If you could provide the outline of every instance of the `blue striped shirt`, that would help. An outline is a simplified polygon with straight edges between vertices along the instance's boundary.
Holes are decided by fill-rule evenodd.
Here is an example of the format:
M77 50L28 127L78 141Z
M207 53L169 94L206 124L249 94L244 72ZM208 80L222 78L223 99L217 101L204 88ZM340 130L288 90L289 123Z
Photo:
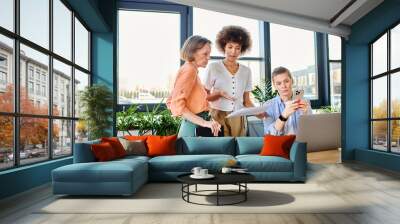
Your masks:
M280 96L276 96L275 98L271 99L264 103L266 107L266 112L270 118L264 119L264 134L277 135L287 135L292 134L296 135L298 130L299 117L304 114L303 110L299 109L295 111L292 115L290 115L288 119L285 123L284 127L281 131L275 130L275 123L284 110L285 108L285 103L281 100ZM311 114L312 112L310 101L306 99L308 105L307 114Z

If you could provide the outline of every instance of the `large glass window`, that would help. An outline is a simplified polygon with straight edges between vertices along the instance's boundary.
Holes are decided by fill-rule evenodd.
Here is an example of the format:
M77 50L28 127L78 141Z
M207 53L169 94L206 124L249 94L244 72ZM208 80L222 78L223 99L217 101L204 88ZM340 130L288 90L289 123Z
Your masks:
M77 18L75 18L75 63L86 69L89 69L89 32Z
M71 71L72 73L71 67L59 61L54 59L53 62L53 114L58 116L67 117L72 117L72 80Z
M400 24L393 28L390 33L391 35L391 69L399 68L400 66Z
M270 24L271 52L271 66L272 70L277 67L282 66L288 68L291 72L295 81L294 84L294 88L303 89L305 98L312 100L318 99L318 83L315 51L315 33L311 31L275 24Z
M341 38L336 36L330 35L328 35L328 42L329 50L328 48L329 56L328 62L329 64L329 68L330 90L330 97L331 105L337 108L341 108L341 65L342 67L341 60Z
M54 52L64 57L69 60L71 60L72 32L72 22L71 24L72 12L59 0L53 0L53 39L54 37L53 44L53 48Z
M162 99L167 97L174 81L175 75L180 65L180 57L179 53L180 45L180 14L176 13L129 11L120 10L118 14L119 18L118 33L118 51L119 55L118 68L118 78L119 104L144 103L159 103ZM155 29L149 29L149 27L158 27Z
M14 112L14 83L13 62L13 52L14 48L12 39L6 37L0 34L0 112Z
M48 82L48 66L49 58L48 56L25 45L21 44L20 47L21 50L20 55L20 107L21 113L28 114L32 114L47 115L49 106L49 100L47 92ZM36 89L35 94L30 94L28 89L29 87L27 80L28 75L27 72L27 67L32 67L36 70L37 78L35 79ZM31 103L34 100L36 104Z
M14 13L14 0L1 0L0 3L0 26L9 30L12 31L14 30L14 25L13 21Z
M388 31L371 44L370 48L372 61L371 68L371 121L371 144L373 149L397 153L400 153L400 94L397 87L400 85L400 72L396 69L400 66L399 62L400 48L397 40L399 40L399 29L400 25L397 26Z
M249 52L242 56L247 59L239 59L239 63L249 67L252 73L252 82L253 86L260 84L260 80L265 76L260 72L264 70L264 60L260 46L260 27L262 22L257 20L242 17L208 10L197 8L193 8L193 35L200 35L208 38L213 42L212 46L211 57L213 59L208 62L218 61L224 56L223 53L218 50L215 43L218 32L225 26L234 25L243 27L250 33L252 41L252 47ZM202 73L202 69L200 69L200 75L204 80L204 76Z
M36 1L28 0L20 0L20 25L21 23L20 31L22 36L39 45L45 48L49 48L49 0L34 0Z
M14 152L13 150L14 146L13 142L14 136L14 132L13 117L9 116L2 116L0 115L0 166L0 170L3 169L8 168L13 166L14 162Z
M81 113L80 101L82 101L80 99L82 91L88 86L89 86L89 75L76 69L75 72L75 79L74 83L75 87L75 95L74 93L75 99L75 117L80 117Z
M82 24L77 15L62 0L21 0L17 1L9 0L0 0L0 26L14 33L14 25L20 32L10 36L8 31L0 30L0 170L12 168L71 155L73 150L75 130L82 130L73 125L78 123L80 107L75 109L78 113L74 116L74 98L79 105L79 92L85 87L89 85L90 72L89 65L90 33ZM19 12L14 14L14 2L20 3ZM53 26L53 35L49 35L51 22ZM72 36L72 27L76 27L76 35ZM64 60L53 58L55 54L61 56ZM19 64L17 75L13 69ZM76 51L72 46L72 42L76 43ZM19 86L15 86L15 79L19 81ZM73 60L72 55L76 55L77 62ZM17 55L19 59L18 64L14 59ZM18 23L13 25L13 21L21 21ZM49 17L51 9L53 17ZM50 42L54 43L51 50ZM76 91L73 92L75 82ZM16 100L13 96L19 96ZM14 133L14 129L20 130ZM16 18L17 14L21 18ZM19 47L19 51L14 50ZM16 42L18 46L14 46Z
M58 120L53 120L53 132L52 136L53 136L52 140L53 144L53 157L58 157L72 154L72 121L70 120L62 120L56 119Z

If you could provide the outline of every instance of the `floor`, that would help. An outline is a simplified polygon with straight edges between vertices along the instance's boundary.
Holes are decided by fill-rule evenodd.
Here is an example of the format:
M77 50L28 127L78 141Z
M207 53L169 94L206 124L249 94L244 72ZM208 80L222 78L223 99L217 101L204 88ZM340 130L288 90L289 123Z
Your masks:
M337 163L340 153L336 150L308 154L309 160L308 182L319 184L347 201L362 201L366 206L362 208L361 213L351 214L235 214L111 214L34 214L35 209L54 199L51 193L50 186L43 186L4 201L0 202L0 223L27 223L32 224L75 223L90 224L94 223L123 224L135 223L146 224L170 224L188 223L197 224L215 224L224 223L235 224L244 223L248 224L269 223L303 223L307 224L320 223L361 223L395 224L400 223L400 174L391 172L361 164L349 162L345 163Z

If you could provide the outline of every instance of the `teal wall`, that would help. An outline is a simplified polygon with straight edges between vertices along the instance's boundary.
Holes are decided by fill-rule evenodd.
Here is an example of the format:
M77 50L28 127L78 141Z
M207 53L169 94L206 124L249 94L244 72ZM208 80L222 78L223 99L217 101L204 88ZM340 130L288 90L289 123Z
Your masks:
M370 84L369 79L369 44L381 34L394 24L400 22L400 0L386 0L372 11L361 19L351 27L352 30L349 39L345 42L344 51L345 51L344 58L343 89L342 97L343 107L343 113L342 129L343 136L342 141L342 160L355 160L360 161L385 168L395 170L399 170L400 164L399 156L369 150L369 130L370 126L369 121L369 107L370 103L369 92L369 88Z
M92 59L91 69L93 74L92 79L92 83L102 83L108 85L115 95L114 89L116 89L114 85L115 81L114 71L115 67L114 50L114 39L116 7L115 0L66 0L80 16L92 31L92 36L91 40L92 46L92 51L91 53ZM26 166L0 172L0 199L2 199L47 183L51 181L51 171L56 168L62 166L67 165L72 163L72 157L62 159L49 161L42 163ZM110 127L110 133L114 130Z

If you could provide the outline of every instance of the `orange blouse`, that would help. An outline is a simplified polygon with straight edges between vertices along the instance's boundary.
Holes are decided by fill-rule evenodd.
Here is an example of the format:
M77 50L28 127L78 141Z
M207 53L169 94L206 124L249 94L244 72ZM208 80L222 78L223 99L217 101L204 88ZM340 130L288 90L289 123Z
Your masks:
M190 63L186 63L181 66L176 77L174 87L171 93L166 102L167 106L170 110L173 116L181 116L183 112L184 108L186 108L195 114L208 110L207 93L201 82L199 77L197 76L198 71L196 67Z

